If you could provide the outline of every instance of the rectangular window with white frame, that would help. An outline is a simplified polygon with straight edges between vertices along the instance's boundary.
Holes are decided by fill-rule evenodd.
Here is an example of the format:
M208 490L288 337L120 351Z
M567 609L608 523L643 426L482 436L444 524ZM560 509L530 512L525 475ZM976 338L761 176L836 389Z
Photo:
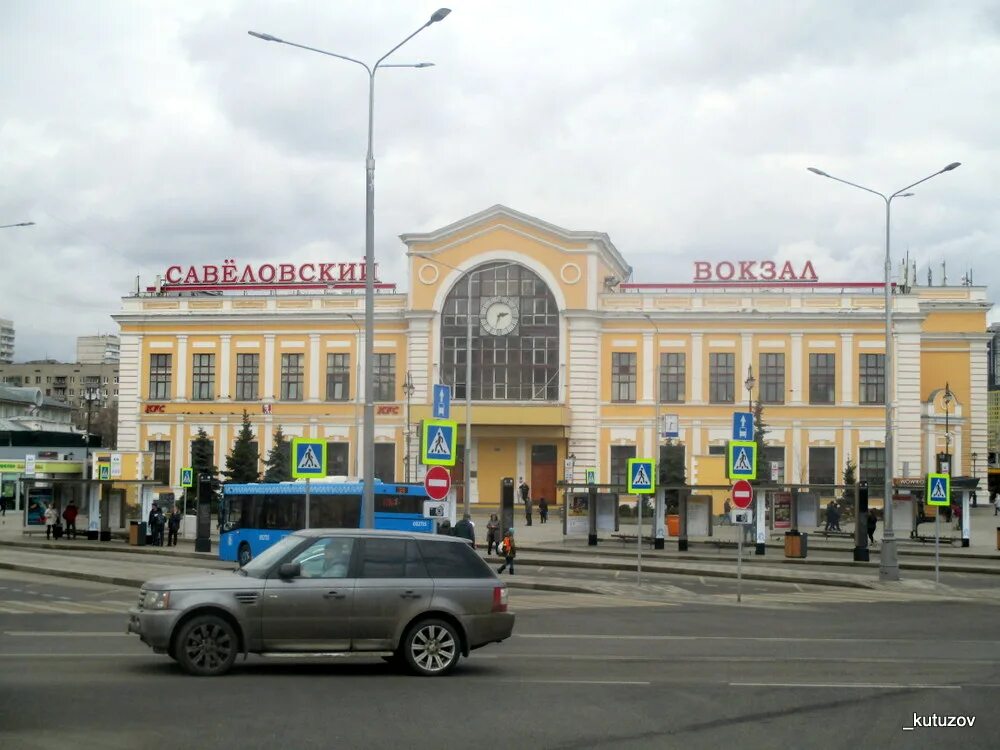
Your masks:
M214 396L215 374L215 354L192 354L192 400L212 400Z

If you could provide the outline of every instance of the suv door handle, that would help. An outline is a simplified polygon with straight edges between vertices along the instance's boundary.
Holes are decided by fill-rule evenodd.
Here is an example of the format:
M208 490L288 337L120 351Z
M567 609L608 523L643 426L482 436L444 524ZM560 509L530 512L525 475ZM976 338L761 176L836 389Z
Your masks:
M421 594L417 593L413 591L407 591L400 594L400 597L406 599L412 599L421 598Z
M323 596L328 599L341 599L346 598L346 594L334 590L325 593Z

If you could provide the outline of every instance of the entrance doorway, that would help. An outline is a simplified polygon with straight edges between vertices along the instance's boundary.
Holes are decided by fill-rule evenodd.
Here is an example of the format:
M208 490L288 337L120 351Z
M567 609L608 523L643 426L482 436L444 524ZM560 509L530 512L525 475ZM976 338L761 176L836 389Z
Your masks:
M536 508L540 498L544 497L552 507L556 506L557 450L555 445L533 445L531 452L530 492Z

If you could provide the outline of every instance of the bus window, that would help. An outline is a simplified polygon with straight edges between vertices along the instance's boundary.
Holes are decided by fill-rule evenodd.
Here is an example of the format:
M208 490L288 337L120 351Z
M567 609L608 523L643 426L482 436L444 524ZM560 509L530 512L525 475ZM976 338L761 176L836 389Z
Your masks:
M358 528L360 524L360 509L361 499L360 495L310 495L310 526L314 528Z

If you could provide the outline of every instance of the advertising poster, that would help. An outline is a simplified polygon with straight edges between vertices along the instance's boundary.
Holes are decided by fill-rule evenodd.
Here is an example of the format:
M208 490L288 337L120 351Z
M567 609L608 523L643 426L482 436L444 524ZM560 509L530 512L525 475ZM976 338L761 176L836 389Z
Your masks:
M589 496L586 494L570 495L567 517L566 528L566 534L589 534Z
M775 493L773 503L773 529L791 529L791 511L792 499L790 493Z
M45 526L44 514L47 506L53 499L53 492L52 488L35 487L30 487L27 492L26 513L26 525L31 526Z

